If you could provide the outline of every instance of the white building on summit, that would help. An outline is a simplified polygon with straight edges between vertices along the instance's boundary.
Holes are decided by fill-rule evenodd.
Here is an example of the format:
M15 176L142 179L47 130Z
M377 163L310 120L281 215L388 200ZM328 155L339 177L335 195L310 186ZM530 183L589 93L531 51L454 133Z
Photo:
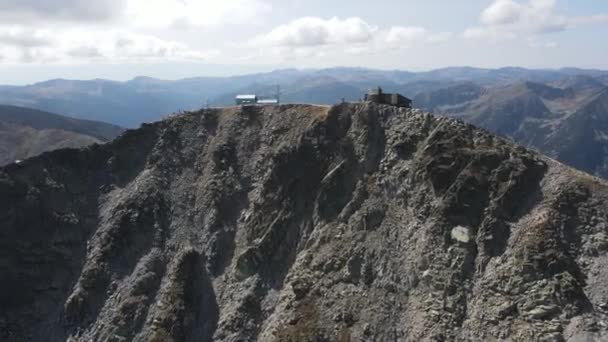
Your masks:
M241 95L237 95L235 99L236 104L239 105L252 105L257 103L257 96L253 94L243 94Z
M261 96L259 97L255 94L240 94L235 97L235 101L236 105L276 105L280 104L281 92L280 85L276 85L276 93L272 96Z
M257 104L264 105L275 105L279 103L277 99L259 99L257 102Z
M236 105L279 105L279 98L261 98L256 95L250 94L245 94L241 95L236 95L235 100Z

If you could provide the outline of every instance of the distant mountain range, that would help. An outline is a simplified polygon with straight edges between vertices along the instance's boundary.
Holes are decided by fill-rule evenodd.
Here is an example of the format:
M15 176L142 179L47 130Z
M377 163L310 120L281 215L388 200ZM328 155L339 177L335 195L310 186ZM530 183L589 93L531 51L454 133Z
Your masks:
M20 107L0 105L0 166L37 155L44 152L61 148L76 147L82 147L90 144L108 142L120 134L125 130L117 126L104 123L85 120L80 120L37 110Z
M274 96L280 84L282 103L303 103L332 104L342 101L358 101L370 89L380 85L388 92L398 92L414 99L414 106L443 115L459 118L537 149L550 156L585 171L608 178L608 113L607 104L608 71L570 68L555 70L537 70L518 68L485 69L465 67L453 67L424 72L388 71L359 68L336 68L317 70L284 69L266 73L229 77L202 77L170 81L141 77L125 82L102 80L79 81L65 80L53 80L26 86L0 86L0 103L30 107L84 119L108 122L125 127L135 127L144 122L154 121L174 112L201 108L206 105L215 106L233 105L235 95L242 93L254 93L260 96Z
M548 83L518 82L504 86L484 87L469 82L450 86L420 94L414 98L418 106L440 114L459 118L499 134L510 137L524 145L535 148L556 159L590 173L608 178L608 87L598 79L583 74Z
M214 106L232 105L236 94L254 92L262 96L273 96L276 92L276 84L281 86L283 102L330 104L338 102L342 99L353 101L360 99L366 90L381 85L388 91L397 91L412 98L421 93L433 91L465 82L471 82L480 87L490 87L509 84L520 81L527 81L543 83L557 82L575 75L594 77L600 82L608 81L608 71L577 69L545 70L534 70L519 68L485 69L465 67L453 67L424 72L388 71L359 68L336 68L317 70L284 69L266 73L229 77L201 77L170 81L141 77L125 82L102 80L79 81L58 79L20 87L0 87L0 103L21 106L59 113L78 118L108 122L125 127L135 127L144 122L154 121L172 112L201 108L207 104Z

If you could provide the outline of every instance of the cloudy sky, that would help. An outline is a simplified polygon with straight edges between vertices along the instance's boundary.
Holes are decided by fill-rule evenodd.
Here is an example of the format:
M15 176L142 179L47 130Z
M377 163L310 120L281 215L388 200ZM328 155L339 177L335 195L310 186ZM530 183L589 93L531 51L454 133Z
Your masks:
M0 84L22 84L56 77L85 79L97 77L124 80L140 74L170 79L203 75L228 75L290 67L317 68L336 66L357 66L387 69L424 70L448 66L467 66L489 67L512 66L555 68L566 66L608 69L608 0L375 0L30 0L0 0Z

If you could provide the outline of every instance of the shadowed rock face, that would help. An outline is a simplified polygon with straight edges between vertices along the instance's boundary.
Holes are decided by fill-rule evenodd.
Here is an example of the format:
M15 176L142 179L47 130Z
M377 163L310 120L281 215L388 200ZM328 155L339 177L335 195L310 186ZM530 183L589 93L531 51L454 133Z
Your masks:
M0 170L0 339L4 341L141 341L426 340L523 340L606 339L608 306L608 185L466 124L419 112L366 103L324 107L295 105L208 110L186 114L130 131L110 144L79 150L60 150Z

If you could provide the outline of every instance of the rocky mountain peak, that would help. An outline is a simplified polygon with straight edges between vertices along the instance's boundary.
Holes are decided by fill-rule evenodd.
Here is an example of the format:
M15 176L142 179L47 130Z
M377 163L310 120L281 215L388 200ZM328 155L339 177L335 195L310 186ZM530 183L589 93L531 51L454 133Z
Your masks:
M126 133L110 144L83 149L55 151L0 170L0 307L0 336L2 340L88 341L92 340L139 341L278 341L299 339L322 340L550 340L607 338L608 295L606 291L608 239L608 184L471 126L418 111L368 103L346 104L331 107L299 105L213 109L176 116Z

